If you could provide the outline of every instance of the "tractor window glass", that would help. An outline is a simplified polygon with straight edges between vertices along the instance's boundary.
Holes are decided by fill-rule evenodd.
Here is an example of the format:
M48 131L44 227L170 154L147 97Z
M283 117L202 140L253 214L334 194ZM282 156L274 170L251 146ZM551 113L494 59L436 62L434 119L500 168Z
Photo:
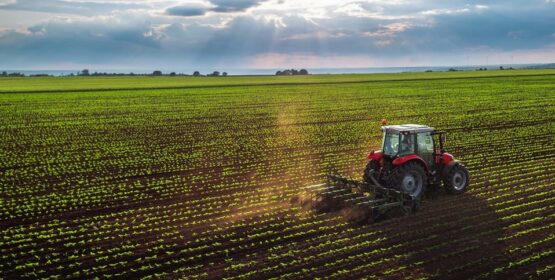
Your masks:
M433 142L433 137L430 132L427 132L423 133L419 133L417 136L417 145L418 153L420 156L429 166L434 164L433 155L433 147L434 149Z
M425 133L419 133L417 137L418 145L418 151L421 153L432 153L433 151L433 141L431 133L427 132Z
M399 141L399 134L387 133L384 135L383 148L383 153L386 155L393 156L397 154L397 152Z
M413 154L415 153L414 149L415 145L414 140L414 134L401 134L400 138L399 151L399 155L404 155Z

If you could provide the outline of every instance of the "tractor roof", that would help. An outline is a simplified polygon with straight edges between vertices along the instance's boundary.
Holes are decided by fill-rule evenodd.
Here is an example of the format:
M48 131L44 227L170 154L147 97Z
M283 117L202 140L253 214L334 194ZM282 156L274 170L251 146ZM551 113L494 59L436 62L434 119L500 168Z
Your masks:
M382 131L385 132L395 133L406 132L412 133L429 132L433 132L435 129L432 127L427 126L423 125L413 124L403 124L401 125L394 125L382 126Z

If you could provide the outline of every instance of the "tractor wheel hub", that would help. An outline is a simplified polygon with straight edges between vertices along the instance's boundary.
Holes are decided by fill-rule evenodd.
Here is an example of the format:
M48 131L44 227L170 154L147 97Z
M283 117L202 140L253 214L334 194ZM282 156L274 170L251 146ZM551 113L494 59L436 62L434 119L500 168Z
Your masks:
M460 190L465 186L466 182L466 177L463 172L458 172L453 175L453 186L456 190Z
M401 179L400 187L401 191L410 195L414 197L419 196L423 188L423 179L421 175L417 172L415 171L410 171L406 173L405 173L402 180Z
M402 187L403 191L412 195L413 195L419 192L419 191L422 186L422 184L421 180L412 174L407 174L403 179L402 183Z

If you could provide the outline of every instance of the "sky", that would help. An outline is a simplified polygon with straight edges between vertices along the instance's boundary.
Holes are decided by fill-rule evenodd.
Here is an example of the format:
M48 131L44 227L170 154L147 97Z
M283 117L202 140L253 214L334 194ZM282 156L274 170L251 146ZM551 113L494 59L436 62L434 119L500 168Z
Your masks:
M160 0L131 1L123 0L0 0L0 69L136 69L185 70L202 69L227 70L238 69L395 67L543 63L555 62L555 0L467 0L369 0L365 1L297 0L200 0L182 1Z

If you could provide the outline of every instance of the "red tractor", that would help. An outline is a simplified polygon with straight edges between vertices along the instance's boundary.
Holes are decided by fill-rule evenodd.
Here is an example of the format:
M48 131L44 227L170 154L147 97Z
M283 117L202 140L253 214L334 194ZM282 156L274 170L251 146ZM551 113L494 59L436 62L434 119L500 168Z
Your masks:
M326 183L304 187L300 195L294 197L292 201L321 212L325 212L343 208L343 213L350 222L360 223L376 220L384 214L393 209L400 208L407 214L415 212L427 187L431 185L439 186L442 182L447 192L453 194L459 194L466 191L469 183L469 175L465 166L444 150L443 145L446 139L446 133L424 125L405 124L385 126L381 128L384 134L381 151L372 151L368 156L369 161L364 172L362 181L330 174Z
M444 150L445 132L437 131L432 127L422 125L407 124L401 125L382 126L383 136L382 151L372 151L368 156L369 161L366 167L363 178L365 182L372 183L377 182L383 186L401 191L415 198L420 198L425 191L427 186L432 185L440 186L443 181L446 191L452 194L458 194L466 191L469 181L468 171L465 166Z

